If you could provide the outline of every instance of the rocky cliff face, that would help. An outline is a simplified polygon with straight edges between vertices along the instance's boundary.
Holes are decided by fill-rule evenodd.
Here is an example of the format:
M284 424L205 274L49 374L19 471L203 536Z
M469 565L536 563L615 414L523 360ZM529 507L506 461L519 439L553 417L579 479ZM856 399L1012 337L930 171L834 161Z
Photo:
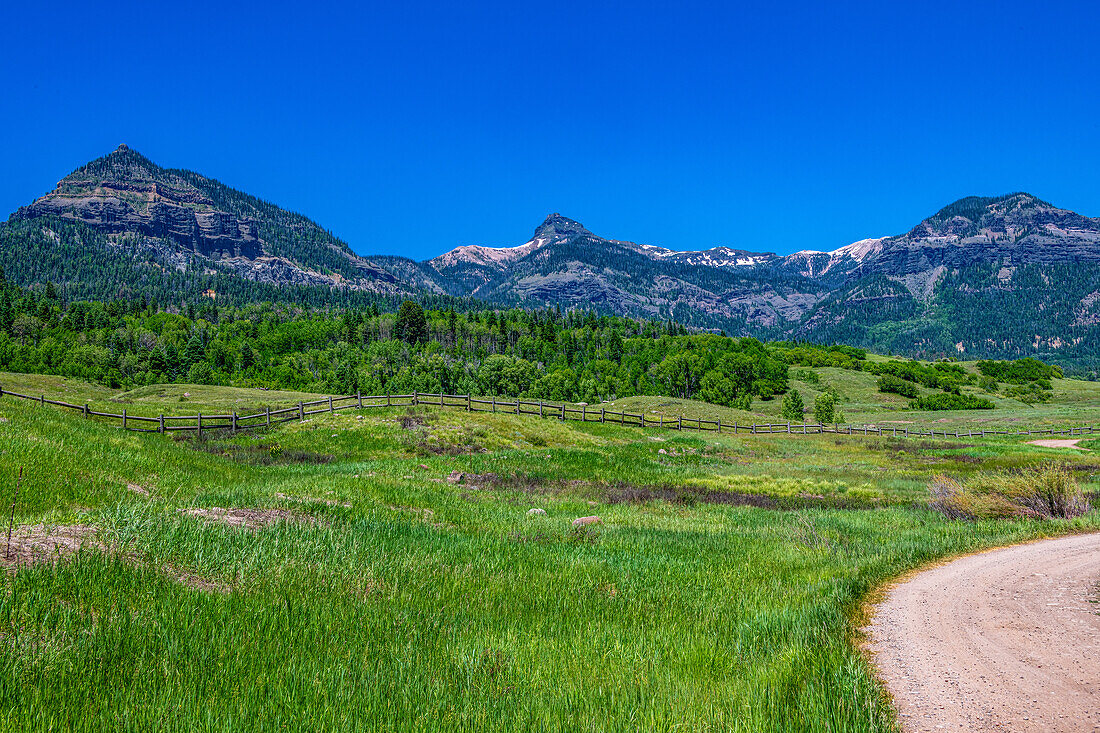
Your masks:
M601 238L579 223L555 212L539 225L526 243L512 248L460 247L425 263L451 282L452 292L497 302L589 308L630 315L678 319L685 323L733 329L776 329L788 321L796 320L823 296L823 288L797 275L774 273L766 278L759 277L760 268L776 259L775 255L722 247L690 252L679 252L652 245Z
M970 197L956 202L923 221L906 234L885 240L880 252L863 264L860 274L886 274L899 277L928 271L941 266L948 268L966 267L981 262L1000 262L1007 266L1072 262L1100 262L1100 219L1086 217L1054 206L1026 193L1019 193L995 198Z
M376 262L356 255L345 243L305 217L285 210L190 171L161 168L124 144L110 154L85 165L60 181L54 190L13 214L14 221L55 220L78 223L106 235L130 252L154 254L161 265L183 270L191 266L227 272L252 281L274 285L305 285L388 293L410 293L416 290Z
M617 313L674 318L682 322L762 335L855 343L909 353L968 355L1039 353L1054 358L1070 349L1085 350L1099 324L1089 317L1100 297L1100 220L1061 209L1026 193L989 198L971 197L953 203L901 235L862 240L830 252L802 251L785 256L720 247L693 252L677 252L656 246L604 239L557 213L547 219L528 242L515 248L458 248L425 264L450 281L454 291L497 302L596 308Z
M170 241L185 251L213 259L236 258L256 259L264 253L255 221L216 209L213 202L192 186L167 174L159 175L156 168L123 144L102 163L85 166L59 182L56 189L18 212L16 216L22 218L53 217L80 222L108 234L116 235L128 233Z

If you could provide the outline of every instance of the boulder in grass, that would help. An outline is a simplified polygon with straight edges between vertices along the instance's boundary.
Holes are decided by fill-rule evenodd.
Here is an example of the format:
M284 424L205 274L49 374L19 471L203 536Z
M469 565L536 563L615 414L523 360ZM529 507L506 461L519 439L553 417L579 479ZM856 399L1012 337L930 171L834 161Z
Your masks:
M461 484L465 482L466 478L466 474L460 471L456 470L451 472L447 479L448 483L455 484Z
M586 517L582 517L575 519L572 523L573 528L580 528L588 526L603 524L601 520L598 516L588 516Z
M540 508L531 508L526 512L527 516L544 516L548 513L544 509Z

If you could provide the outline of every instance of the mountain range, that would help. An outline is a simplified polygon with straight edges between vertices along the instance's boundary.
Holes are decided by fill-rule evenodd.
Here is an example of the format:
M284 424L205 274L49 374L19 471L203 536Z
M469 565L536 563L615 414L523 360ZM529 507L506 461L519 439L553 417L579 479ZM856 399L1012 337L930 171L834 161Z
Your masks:
M598 236L560 213L547 216L527 241L512 247L460 246L423 263L395 256L358 256L347 243L311 220L187 170L161 168L125 145L64 177L52 191L16 211L0 228L0 263L9 279L26 286L51 281L70 298L109 298L136 292L168 303L206 296L237 304L255 300L291 300L316 305L347 305L373 298L462 298L502 306L587 308L610 313L676 320L690 326L765 337L848 343L902 354L961 357L1033 355L1072 365L1092 367L1100 358L1100 220L1059 208L1027 193L959 199L900 235L861 240L831 252L801 251L786 255L721 247L685 252Z

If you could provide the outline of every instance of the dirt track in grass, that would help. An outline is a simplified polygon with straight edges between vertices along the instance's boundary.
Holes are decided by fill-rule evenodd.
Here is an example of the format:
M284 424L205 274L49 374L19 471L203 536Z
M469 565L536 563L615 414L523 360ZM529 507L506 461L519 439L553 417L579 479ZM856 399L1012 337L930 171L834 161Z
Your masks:
M1088 450L1078 445L1081 439L1041 439L1039 440L1029 441L1029 444L1042 447L1061 448L1069 448L1081 450Z
M1100 605L1096 605L1100 575L1100 532L1014 546L962 558L917 574L890 589L874 611L867 631L869 648L880 676L893 699L904 731L1100 731Z

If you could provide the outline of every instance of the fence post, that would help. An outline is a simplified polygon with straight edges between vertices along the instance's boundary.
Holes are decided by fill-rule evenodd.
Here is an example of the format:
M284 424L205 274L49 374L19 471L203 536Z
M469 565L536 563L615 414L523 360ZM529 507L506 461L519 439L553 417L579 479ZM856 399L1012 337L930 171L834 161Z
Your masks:
M582 405L582 422L586 422L586 416L587 406Z
M358 409L362 409L363 406L361 392L357 390L356 395L357 400L358 404Z
M270 429L271 423L271 410L270 406L266 406L266 427Z
M299 419L300 421L304 420L304 409L303 402L299 401L298 405Z
M418 393L419 392L415 391L413 393L413 405L416 406L419 404Z
M202 416L200 411L197 415L197 434L200 439L202 436Z
M718 431L721 435L722 429L722 423L721 418L719 415L718 422Z
M159 423L158 430L161 435L165 432L164 421L164 414L162 413L159 417Z
M386 395L387 399L387 407L390 407L391 405L391 396L388 394Z
M790 434L791 432L791 428L790 421L787 421L787 433Z
M466 408L467 412L472 411L472 399L470 394L466 394Z
M492 413L496 413L497 410L496 405L496 399L494 395L492 398Z
M600 422L603 423L605 422L605 412L606 408L602 407L601 408L601 413Z
M231 432L236 434L238 427L238 415L236 411L232 411Z
M330 414L334 412L333 405L333 398L330 394L328 397L328 402L329 410Z
M86 418L87 417L89 416L89 406L86 402L83 407L83 414Z
M678 416L677 425L677 430L682 430L682 415Z
M45 402L44 395L45 394L40 395L40 406L45 406Z
M561 420L564 422L566 418L565 405L566 404L562 403L561 408Z
M122 427L125 431L127 428L127 413L126 409L122 409Z
M540 418L544 418L544 405L543 400L539 399L539 412Z

